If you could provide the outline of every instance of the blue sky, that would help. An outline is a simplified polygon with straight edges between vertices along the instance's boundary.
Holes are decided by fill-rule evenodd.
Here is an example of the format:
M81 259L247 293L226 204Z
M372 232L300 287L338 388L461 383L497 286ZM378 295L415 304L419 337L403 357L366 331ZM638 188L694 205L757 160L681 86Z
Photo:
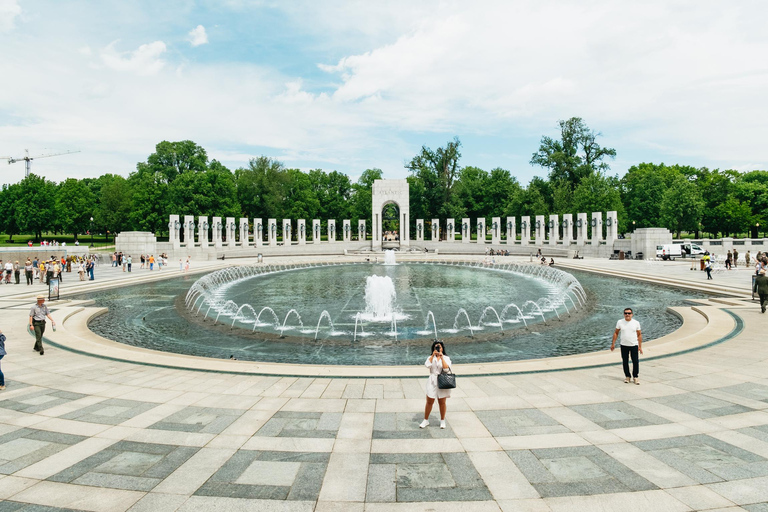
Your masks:
M388 179L407 176L403 165L425 144L434 148L458 135L463 143L462 165L509 169L523 184L545 171L528 165L542 135L557 136L557 120L578 116L602 135L601 143L618 150L610 172L622 175L630 165L647 161L747 170L768 168L768 150L765 145L768 79L768 39L762 26L768 12L765 2L668 2L550 1L288 2L246 0L145 2L0 0L0 129L0 156L77 149L82 153L34 161L32 171L57 181L69 176L81 178L110 172L127 176L163 140L192 139L231 169L246 165L249 158L265 154L294 167L343 171L356 179L365 168L380 167ZM23 165L1 166L3 184L23 178Z

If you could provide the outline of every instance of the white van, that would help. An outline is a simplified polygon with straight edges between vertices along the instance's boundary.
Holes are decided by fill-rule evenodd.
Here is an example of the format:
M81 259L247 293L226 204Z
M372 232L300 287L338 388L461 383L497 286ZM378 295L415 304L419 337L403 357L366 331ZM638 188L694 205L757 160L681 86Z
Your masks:
M666 244L664 245L658 245L656 249L656 257L665 260L674 260L675 257L682 257L681 244Z
M687 256L703 255L707 252L700 246L696 244L685 242L687 243L680 244L685 251Z

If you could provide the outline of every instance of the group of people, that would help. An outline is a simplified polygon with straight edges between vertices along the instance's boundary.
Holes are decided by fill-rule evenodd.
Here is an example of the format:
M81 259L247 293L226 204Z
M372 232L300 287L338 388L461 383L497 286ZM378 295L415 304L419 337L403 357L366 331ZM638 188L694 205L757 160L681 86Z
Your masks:
M41 240L39 244L42 247L46 247L51 246L56 247L60 246L62 247L66 247L66 242L60 242L56 240L53 241ZM32 240L28 240L27 245L30 247L34 246ZM75 246L80 246L79 241L75 240Z
M82 257L78 256L62 257L51 256L48 260L34 258L26 260L23 266L17 261L13 262L9 261L4 264L0 259L0 263L4 276L3 282L7 284L20 284L22 270L25 276L27 285L32 285L37 279L42 284L46 284L53 278L63 281L63 272L72 272L72 265L76 266L80 275L80 280L83 280L86 272L92 281L94 279L93 268L95 264L95 257Z
M509 256L510 254L508 250L504 250L500 249L495 250L492 248L486 248L486 255L495 256L495 255L502 256Z
M153 254L141 254L139 258L140 264L140 269L146 269L152 271L156 268L159 270L168 265L168 256L165 252L157 256ZM132 256L118 252L114 252L111 257L113 267L122 267L123 272L132 272ZM186 262L182 259L179 260L179 270L184 272L189 270L190 262L191 257L187 257Z

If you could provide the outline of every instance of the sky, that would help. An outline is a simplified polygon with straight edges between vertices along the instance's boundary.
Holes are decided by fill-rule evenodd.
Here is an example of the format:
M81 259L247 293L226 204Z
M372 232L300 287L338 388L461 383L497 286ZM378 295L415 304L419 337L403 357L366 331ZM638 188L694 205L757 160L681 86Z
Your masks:
M649 162L747 170L768 169L768 31L768 2L744 0L738 2L651 0L642 2L517 0L439 1L302 1L236 0L92 1L0 0L0 157L76 150L80 153L34 160L32 171L54 181L112 173L128 176L161 140L193 140L232 170L246 166L250 158L266 155L294 168L336 170L357 178L366 168L382 168L385 178L400 179L409 175L404 166L425 145L434 149L459 136L462 143L462 165L507 169L523 184L547 171L529 164L542 136L558 137L558 120L577 116L602 136L597 141L618 151L608 174L623 175L633 164ZM15 183L24 177L24 162L9 165L0 160L0 183Z

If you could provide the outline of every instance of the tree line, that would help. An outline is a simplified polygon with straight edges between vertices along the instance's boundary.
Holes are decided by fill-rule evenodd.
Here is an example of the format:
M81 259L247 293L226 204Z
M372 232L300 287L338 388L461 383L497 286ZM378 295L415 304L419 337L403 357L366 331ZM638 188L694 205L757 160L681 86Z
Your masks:
M768 203L768 171L744 172L649 163L633 165L622 178L609 175L608 159L616 157L615 149L602 147L597 141L600 134L590 129L579 117L559 122L559 137L542 137L538 151L532 155L531 164L547 170L546 177L535 177L524 187L509 170L497 168L487 171L471 165L461 167L461 141L457 138L434 150L425 146L405 165L409 172L411 222L415 225L415 219L480 218L515 216L558 214L617 210L620 232L631 231L632 227L665 227L679 235L683 232L724 236L747 233L756 238L757 225L765 226ZM206 150L192 141L162 142L128 177L112 174L78 180L71 177L59 183L31 174L16 184L4 185L0 195L0 231L8 235L33 234L39 239L47 232L80 235L92 228L100 232L118 233L125 230L152 231L162 236L168 233L169 214L282 219L352 219L352 225L371 218L371 191L374 180L382 178L381 169L366 169L355 183L346 174L315 169L305 173L266 156L251 159L247 166L232 171L216 160L209 160Z

